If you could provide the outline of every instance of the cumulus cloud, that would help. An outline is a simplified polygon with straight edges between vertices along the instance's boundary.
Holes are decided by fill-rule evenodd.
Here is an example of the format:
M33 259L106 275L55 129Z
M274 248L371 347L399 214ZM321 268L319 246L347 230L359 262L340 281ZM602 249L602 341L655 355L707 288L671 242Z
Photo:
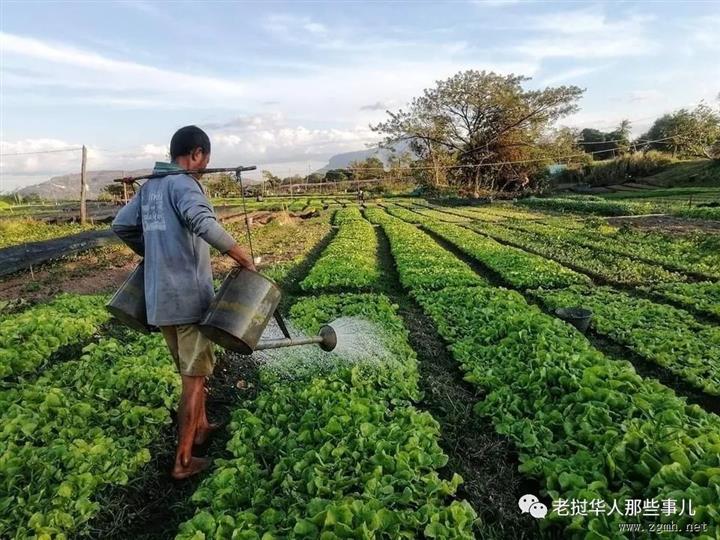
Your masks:
M208 129L212 144L211 166L228 167L239 165L257 165L259 169L266 168L284 174L305 173L308 163L314 169L323 166L329 157L335 154L359 149L378 141L378 137L366 127L361 126L345 129L315 129L302 126L285 125L279 117L250 117L240 122L236 119L217 124L225 127ZM11 190L44 181L50 177L80 171L80 144L52 139L24 139L15 141L1 141L0 146L3 156L0 160L1 192ZM155 161L168 160L168 144L157 141L123 149L111 149L95 146L88 146L88 169L93 171L102 170L131 170L151 167ZM25 154L29 152L44 152L49 150L68 150L62 152ZM18 153L23 151L23 155L6 155Z

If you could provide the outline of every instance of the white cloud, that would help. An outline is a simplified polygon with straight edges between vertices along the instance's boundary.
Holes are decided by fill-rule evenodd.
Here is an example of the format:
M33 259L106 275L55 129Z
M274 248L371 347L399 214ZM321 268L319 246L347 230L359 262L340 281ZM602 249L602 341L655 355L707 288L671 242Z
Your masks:
M570 82L585 75L591 74L609 67L609 65L601 65L597 66L578 67L565 71L561 71L547 77L543 78L538 83L543 86L548 86L566 82Z
M720 51L720 15L708 16L691 20L684 26L690 37L690 43L699 48Z
M658 45L649 35L649 29L652 17L633 15L617 16L612 21L606 14L586 9L572 12L561 12L534 17L529 22L529 29L542 35L525 41L513 48L516 52L531 58L541 59L545 58L564 57L591 59L646 55L658 51Z
M652 89L640 90L634 90L629 93L629 101L633 102L644 101L656 101L663 98L663 93L658 90Z
M145 92L150 95L170 95L185 101L195 98L236 99L244 95L242 82L201 75L189 74L126 61L112 59L93 52L61 44L0 32L0 39L2 43L3 69L9 72L3 75L4 85L23 86L46 86L82 89L100 89L118 92L130 90ZM29 64L33 66L35 74L17 74L12 68L25 68Z
M305 32L312 34L316 37L327 33L327 29L325 25L316 21L309 17L305 16L301 17L289 14L272 14L267 17L262 24L263 28L279 37L290 38Z
M380 139L365 126L346 129L313 129L302 126L289 126L277 117L249 118L249 126L238 126L233 124L228 128L208 130L212 144L211 166L226 167L238 165L258 165L258 169L272 166L283 174L305 174L308 162L312 164L313 170L324 165L329 157L335 154L364 148L366 144L376 143ZM50 177L79 171L81 157L78 148L82 145L54 139L24 139L13 141L0 141L1 154L22 153L73 148L67 152L29 154L0 157L0 192L10 190L48 180ZM155 161L167 160L168 144L160 142L149 142L133 148L114 150L92 145L88 146L88 169L92 171L101 170L131 170L151 167Z

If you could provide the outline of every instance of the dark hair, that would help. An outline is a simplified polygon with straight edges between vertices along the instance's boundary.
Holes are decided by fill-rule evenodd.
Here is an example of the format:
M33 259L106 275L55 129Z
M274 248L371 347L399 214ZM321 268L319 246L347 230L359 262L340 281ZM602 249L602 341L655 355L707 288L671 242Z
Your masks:
M201 148L204 154L209 154L211 149L210 139L204 131L196 126L192 125L183 127L176 131L171 140L170 147L170 156L173 161L177 157L191 154L197 148Z

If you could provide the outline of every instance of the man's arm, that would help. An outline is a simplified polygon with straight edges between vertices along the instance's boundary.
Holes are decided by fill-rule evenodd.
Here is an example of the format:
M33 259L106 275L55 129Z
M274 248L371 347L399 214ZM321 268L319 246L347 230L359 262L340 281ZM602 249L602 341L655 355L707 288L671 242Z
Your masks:
M186 175L182 175L172 179L171 195L173 203L190 230L222 253L228 255L240 265L255 271L254 262L244 249L240 247L233 238L218 222L211 205L196 180Z
M144 256L144 242L142 226L140 198L137 193L117 214L111 225L113 232L138 255Z

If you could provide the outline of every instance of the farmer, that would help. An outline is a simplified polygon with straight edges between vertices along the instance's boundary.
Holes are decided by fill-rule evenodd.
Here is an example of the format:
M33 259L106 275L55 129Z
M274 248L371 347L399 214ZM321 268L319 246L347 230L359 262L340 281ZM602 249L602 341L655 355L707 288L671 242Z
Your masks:
M193 444L203 444L217 426L208 422L205 406L206 397L205 380L212 374L215 362L212 343L200 332L197 324L209 306L214 295L210 258L210 245L235 260L240 266L255 270L253 260L220 225L198 179L202 174L172 174L173 170L194 170L207 168L211 147L208 135L196 126L187 126L178 130L171 139L170 148L171 163L156 162L153 173L172 173L148 180L127 205L120 210L112 224L113 231L134 251L144 257L145 294L148 323L160 328L182 378L182 391L177 415L179 439L172 476L177 479L183 479L198 473L209 466L209 459L193 457Z

